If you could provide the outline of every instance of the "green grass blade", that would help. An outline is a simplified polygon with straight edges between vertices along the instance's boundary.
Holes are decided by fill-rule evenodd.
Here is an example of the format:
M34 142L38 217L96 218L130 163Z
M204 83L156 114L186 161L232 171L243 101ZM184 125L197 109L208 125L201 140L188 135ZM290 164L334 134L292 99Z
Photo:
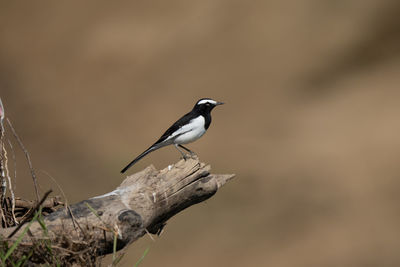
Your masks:
M31 250L28 255L23 255L23 257L17 262L17 266L22 266L33 254L33 250Z
M118 234L114 233L113 248L113 253L112 260L113 266L116 260L116 256L117 240L117 235Z
M5 255L2 250L3 248L2 246L2 249L0 251L0 258L3 264L4 261L5 263L5 258L4 260Z
M9 256L10 256L20 243L28 231L32 223L37 220L37 218L41 212L41 207L38 212L36 212L32 220L28 223L27 227L25 227L22 233L13 244L7 252L4 258L4 262L6 261Z
M113 262L113 266L117 266L117 265L122 259L124 255L123 253L119 255L118 255L115 260L115 262Z
M102 221L101 217L99 216L97 212L89 203L85 202L86 205L90 210L98 219Z
M140 259L138 260L134 266L135 267L139 266L139 265L143 260L149 251L150 247L148 247L144 252Z
M44 232L44 234L47 238L48 234L48 230L45 224L41 214L40 214L37 219L37 220Z

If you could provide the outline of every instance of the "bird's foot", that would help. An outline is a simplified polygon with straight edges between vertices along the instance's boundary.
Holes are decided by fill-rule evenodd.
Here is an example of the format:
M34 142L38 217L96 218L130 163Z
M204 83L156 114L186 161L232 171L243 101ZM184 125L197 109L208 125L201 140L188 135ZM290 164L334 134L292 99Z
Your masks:
M198 159L198 157L196 153L192 152L188 153L190 154L185 154L184 153L183 158L186 162L187 159Z

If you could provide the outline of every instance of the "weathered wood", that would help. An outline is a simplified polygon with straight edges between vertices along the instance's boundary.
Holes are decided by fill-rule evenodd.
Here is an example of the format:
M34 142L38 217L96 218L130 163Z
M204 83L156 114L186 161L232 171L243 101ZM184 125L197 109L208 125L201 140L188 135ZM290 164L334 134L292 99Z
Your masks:
M32 201L23 199L17 197L16 199L15 197L15 205L16 209L22 209L20 208L27 209L31 209L35 207L36 201ZM50 209L58 206L64 204L60 201L61 197L59 196L54 196L56 197L52 197L45 200L41 206L43 208L48 208ZM6 199L10 202L12 200L10 199Z
M80 247L72 245L84 242L95 244L96 248L96 254L103 255L112 252L114 234L117 234L117 248L120 249L133 242L148 232L156 234L162 229L169 218L186 208L207 199L216 193L218 189L235 175L222 175L210 174L210 166L200 162L197 158L191 158L186 160L182 160L162 170L156 170L153 165L126 178L117 189L109 193L82 201L71 206L67 209L61 209L43 218L49 233L45 233L38 223L34 222L30 228L31 235L26 235L23 240L24 244L28 245L32 243L32 239L50 239L52 244L59 244L63 238L63 247L75 252L79 251ZM15 227L0 230L4 239ZM15 240L23 230L24 226L11 240ZM70 244L66 247L65 242L66 236Z

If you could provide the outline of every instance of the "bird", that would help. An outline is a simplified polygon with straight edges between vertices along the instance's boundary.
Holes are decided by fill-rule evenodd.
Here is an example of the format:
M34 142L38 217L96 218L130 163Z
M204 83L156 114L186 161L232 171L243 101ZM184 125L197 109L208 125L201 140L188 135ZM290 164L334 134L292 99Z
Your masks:
M162 136L152 145L138 156L120 171L123 173L148 154L160 148L170 145L174 145L178 151L182 154L182 156L186 161L186 155L179 148L184 149L192 155L196 153L182 145L193 142L203 136L209 127L211 122L211 112L216 106L224 104L223 102L219 102L209 98L203 98L198 100L191 111L183 116L168 128Z

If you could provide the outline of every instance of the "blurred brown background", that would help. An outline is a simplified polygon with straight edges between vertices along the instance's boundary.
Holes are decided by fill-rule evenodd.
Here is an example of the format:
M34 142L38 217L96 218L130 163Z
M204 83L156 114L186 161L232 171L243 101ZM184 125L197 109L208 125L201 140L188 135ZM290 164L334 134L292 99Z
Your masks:
M40 181L42 193L50 187L58 191L49 174L61 185L70 203L110 191L123 180L120 169L159 137L168 126L192 107L198 98L209 97L228 103L213 111L213 123L205 137L189 146L200 155L200 159L211 164L215 173L236 173L237 177L211 199L187 210L170 220L163 235L154 242L146 236L130 247L121 266L132 266L149 245L151 249L141 266L400 266L400 179L400 123L400 2L385 0L321 1L240 1L207 0L199 1L2 1L0 5L0 92L9 117L29 150ZM177 161L180 155L171 146L151 154L136 165L129 173L137 171L152 163L159 169ZM23 155L18 151L17 195L24 197L33 197L32 181Z

